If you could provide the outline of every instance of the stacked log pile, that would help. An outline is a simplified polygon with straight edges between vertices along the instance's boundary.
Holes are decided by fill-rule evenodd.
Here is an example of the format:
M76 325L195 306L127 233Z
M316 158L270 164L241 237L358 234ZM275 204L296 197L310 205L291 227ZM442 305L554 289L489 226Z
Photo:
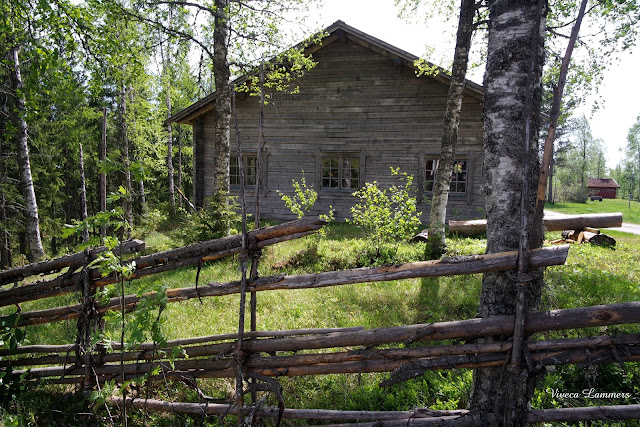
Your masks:
M562 231L562 238L552 241L553 244L562 243L588 243L599 246L610 247L615 247L616 243L615 239L601 232L600 230L589 227L585 227L584 229L570 230L566 230Z

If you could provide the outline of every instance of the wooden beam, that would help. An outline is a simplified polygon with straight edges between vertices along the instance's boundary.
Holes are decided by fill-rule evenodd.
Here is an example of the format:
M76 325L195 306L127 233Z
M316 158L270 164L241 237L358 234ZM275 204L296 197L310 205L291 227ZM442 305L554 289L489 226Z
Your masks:
M622 225L623 217L622 213L607 213L574 215L565 215L557 217L545 218L543 222L547 231L559 231L572 229L577 230L581 230L586 227L601 228L619 227ZM449 221L449 232L467 236L478 235L486 232L486 219L462 221Z
M283 289L302 289L391 280L396 280L420 277L430 277L462 275L492 271L506 271L516 269L517 251L503 253L443 258L443 260L417 262L390 266L363 268L333 272L288 276L283 275L262 277L248 283L247 292L253 292ZM167 302L176 302L196 298L228 295L240 292L240 282L236 281L222 284L212 283L204 286L170 289L166 291ZM20 326L34 325L75 318L79 316L81 305L75 305L20 313ZM531 267L540 267L565 264L569 246L563 245L536 249L530 252L529 258ZM111 299L106 305L98 305L98 311L102 313L120 309L122 302L120 296ZM124 298L125 308L132 309L143 299L156 294L152 292L142 296L129 295Z
M20 281L29 276L48 274L58 272L65 268L73 266L76 268L87 265L97 257L100 253L105 252L108 248L101 246L90 250L86 252L80 252L49 260L23 266L0 271L0 286L11 283ZM139 252L145 249L145 241L133 239L122 243L122 247L115 248L113 252L125 254Z
M135 263L136 269L130 279L134 279L191 265L197 265L202 261L209 261L236 254L241 252L241 235L237 234L223 238L194 244L188 246L152 254L126 261L126 266ZM81 276L78 272L69 276L60 276L52 280L37 282L10 289L0 290L0 307L74 292L80 284ZM316 231L327 223L317 218L305 218L274 226L262 228L248 232L249 238L256 238L258 249L269 245L310 234ZM94 286L103 286L117 282L117 275L102 277L98 269L92 269L90 273Z

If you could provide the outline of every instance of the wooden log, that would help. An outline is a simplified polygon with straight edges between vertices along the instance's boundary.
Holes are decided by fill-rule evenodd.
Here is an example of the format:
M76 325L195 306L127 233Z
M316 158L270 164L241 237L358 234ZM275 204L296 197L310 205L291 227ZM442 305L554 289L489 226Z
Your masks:
M427 325L416 325L348 332L339 332L316 336L277 338L262 340L249 340L243 343L244 349L250 353L306 350L324 348L344 347L356 345L372 346L386 343L409 342L421 340L458 339L470 339L482 336L501 335L509 335L513 328L513 316L497 316L483 319L475 319ZM530 313L527 319L526 328L527 333L542 331L640 322L640 302L636 302L536 313ZM308 372L296 368L292 360L300 360L302 364L330 362L330 359L317 359L324 357L334 357L333 364L322 365L328 369L337 369L339 373L349 369L359 373L358 369L364 369L362 364L363 358L347 355L327 356L317 355L299 356L295 359L257 359L252 356L248 362L248 366L259 368L273 364L287 366L285 371L287 375L295 375L295 372ZM551 344L532 344L531 349L548 359L551 351L558 352L578 348L582 350L582 346L595 346L613 344L629 344L637 341L637 336L625 336L611 340L593 338L583 341L555 342ZM403 363L401 348L387 351L373 352L368 353L379 355L381 364L376 362L375 357L367 361L368 369L394 369ZM185 349L192 356L213 355L232 351L233 345L228 343ZM431 356L447 351L452 351L451 347L432 350L428 348L410 349L404 352L404 358L423 356L431 352ZM480 353L483 348L478 344L461 347L459 354ZM499 359L467 361L465 367L472 367L480 363L503 363ZM504 354L509 348L508 347L486 347L494 353ZM272 366L266 374L283 375L279 366ZM46 368L45 375L63 374L56 368ZM207 367L217 369L215 375L226 375L219 365L211 365ZM144 371L141 364L131 365ZM335 363L336 360L350 363ZM111 373L100 371L101 375ZM115 353L116 358L121 356ZM284 363L275 363L279 360ZM568 346L563 348L558 345Z
M287 330L273 331L250 331L245 333L246 338L255 338L278 337L302 335L316 335L340 332L347 332L364 330L363 326L357 327L333 328L318 328ZM0 349L0 356L5 356L18 354L41 353L65 353L75 351L76 344L67 344L63 345L31 345L21 346L14 350ZM162 348L170 348L174 347L236 339L237 333L229 333L198 337L185 338L167 341L167 346ZM130 349L136 351L160 349L156 343L143 343ZM120 342L110 342L110 347L115 350L120 350Z
M143 375L158 367L162 367L162 373L150 378L150 380L182 380L186 378L234 378L236 374L234 359L219 361L208 359L179 361L174 363L174 370L169 363L117 364L104 365L94 368L95 375L102 381L119 377L124 369L126 379L132 379ZM324 363L308 365L274 366L264 365L251 367L243 365L246 371L265 376L300 376L313 375L385 372L390 372L405 365L407 360L392 360L382 359ZM636 362L640 360L640 347L634 345L616 353L609 348L601 348L590 351L579 349L551 352L546 350L530 353L531 362L542 366L577 364L586 366L603 363ZM423 374L428 370L453 369L473 369L483 367L503 367L509 358L509 352L493 353L463 355L446 358L424 359L411 362L411 368L403 380L413 378ZM22 370L14 370L15 375L24 375L29 379L39 378L66 377L66 383L83 382L83 368L73 366L68 368L57 367L35 368L28 371Z
M285 408L282 417L286 419L309 420L342 421L351 420L355 421L384 420L403 418L417 418L436 417L446 415L450 416L468 414L467 410L433 410L425 408L418 408L411 411L342 411L322 409L297 409ZM126 403L127 407L161 412L222 415L227 414L237 415L238 411L235 405L207 403L168 402L154 399L135 399L127 398ZM270 418L278 418L279 407L263 407L255 414L259 417ZM109 397L110 402L121 407L124 401L120 396ZM250 411L250 407L244 407L243 413Z
M622 213L600 213L598 214L566 215L544 219L543 223L547 231L560 231L570 229L582 230L585 227L602 228L621 227L623 219ZM466 236L470 236L482 234L486 232L486 218L481 220L461 221L449 221L449 232Z
M640 405L636 404L621 405L586 407L529 410L525 417L525 422L532 424L547 422L567 422L609 420L630 420L640 418ZM369 422L359 422L355 424L323 424L322 427L402 427L437 426L459 427L488 425L496 421L495 415L489 413L484 414L471 414L456 416L446 416L430 418L422 418L388 419Z
M363 268L333 272L288 276L283 275L263 277L248 283L247 292L254 292L281 289L296 289L313 288L390 280L396 280L420 277L432 277L471 274L492 271L506 271L516 269L517 251L503 253L443 258L443 260L417 262L391 266ZM223 284L211 283L205 286L171 289L166 291L168 303L204 297L228 295L240 292L240 282L236 281ZM75 305L22 313L20 317L20 326L32 325L76 318L81 308L80 305ZM540 267L565 264L569 246L565 245L535 249L529 253L529 262L532 267ZM111 299L106 305L99 306L99 313L121 309L121 297ZM150 293L141 297L134 295L125 296L124 307L131 309L143 298L154 295Z
M48 274L58 272L65 268L72 266L76 266L76 268L87 265L92 261L96 259L97 255L107 250L104 246L91 249L87 252L80 252L49 260L23 266L0 271L0 286L10 283L16 282L30 276ZM145 249L145 242L136 239L123 242L122 247L115 248L114 252L125 254L139 252Z
M241 252L241 235L236 235L157 253L127 261L126 264L135 263L136 269L131 279L138 278L191 265L197 265L202 261L210 261ZM80 273L75 273L68 277L64 276L51 280L33 283L7 290L0 290L0 307L17 304L27 301L62 295L73 292L77 289L81 281ZM316 218L302 219L248 232L249 238L256 238L258 248L262 248L279 242L289 240L290 236L299 237L315 232L323 226L325 222ZM103 286L114 283L118 280L114 274L103 278L97 269L91 269L91 276L94 286Z
M330 353L264 357L254 354L247 357L246 367L270 366L275 367L283 367L369 360L409 360L422 358L447 357L488 353L503 353L511 350L511 342L478 343L451 345L429 346L413 348L391 349L372 349ZM616 345L637 345L640 341L640 334L632 334L611 337L605 336L582 338L527 342L529 352L542 351L554 352L575 349L606 347ZM138 347L134 350L121 353L108 353L101 355L100 362L105 363L122 361L131 361L158 360L158 354L154 350L164 350L151 347L151 342L149 346ZM0 361L0 367L11 366L32 366L48 364L67 364L73 356L65 355L50 355L42 357L26 357ZM231 351L232 345L212 345L185 347L183 355L174 356L175 359L217 356ZM143 366L138 364L139 369L148 369ZM387 344L380 342L375 345Z

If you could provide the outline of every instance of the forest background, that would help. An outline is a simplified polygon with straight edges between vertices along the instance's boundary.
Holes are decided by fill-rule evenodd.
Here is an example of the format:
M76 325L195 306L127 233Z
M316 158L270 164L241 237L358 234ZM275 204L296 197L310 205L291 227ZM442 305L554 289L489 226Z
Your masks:
M50 256L66 251L79 242L77 237L63 238L65 226L105 210L99 175L105 175L107 193L125 192L123 208L131 223L152 222L174 212L173 203L187 211L186 199L191 197L192 162L192 135L189 126L163 127L164 119L216 89L213 70L214 6L165 1L140 2L11 0L2 4L2 67L0 71L0 222L2 267L43 256L31 241L35 238L33 219L37 214L40 244ZM632 51L638 11L632 1L627 11L616 11L628 34L616 34L604 14L587 15L585 36L580 40L566 93L556 158L556 201L583 199L585 177L614 177L621 185L619 196L640 198L640 151L638 147L638 124L626 130L628 137L624 155L614 167L607 163L607 151L603 140L595 136L584 113L597 99L597 91L606 80L608 67L617 64L620 53ZM339 8L333 2L284 0L277 2L230 2L229 60L232 76L237 76L322 28L340 11L348 23L358 1ZM452 46L438 51L428 50L430 59L447 68L451 59L456 11L453 2L380 1L363 16L375 24L385 12L389 23L373 34L395 44L398 37L426 46ZM565 41L560 37L548 44L546 81L549 94L557 71L555 63ZM481 76L484 45L482 31L474 39L472 78ZM449 36L449 43L405 35L417 22L433 34ZM557 2L554 22L570 21L577 5L573 2ZM33 197L24 189L32 181ZM389 7L402 18L389 17ZM172 181L185 197L175 193Z

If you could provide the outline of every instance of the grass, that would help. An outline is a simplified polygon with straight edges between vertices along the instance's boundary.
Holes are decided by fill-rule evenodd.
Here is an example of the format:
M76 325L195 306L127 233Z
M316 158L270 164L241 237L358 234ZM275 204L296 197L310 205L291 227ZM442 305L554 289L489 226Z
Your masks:
M640 202L632 200L629 208L629 200L615 199L604 199L601 201L593 201L589 200L585 203L563 203L547 204L545 207L549 210L560 213L569 214L609 213L622 212L624 222L629 223L640 224Z
M481 275L472 275L431 279L414 279L303 290L258 292L258 329L270 330L298 328L363 326L370 328L475 318L481 289ZM347 410L402 410L425 406L437 409L465 408L471 384L471 371L467 370L434 371L404 384L382 389L377 384L389 374L331 375L312 377L280 378L287 408L327 408ZM545 276L547 287L543 300L544 309L566 308L640 300L640 236L610 232L619 242L615 249L578 245L572 246L566 265L548 268ZM543 408L623 403L638 403L640 396L640 365L606 365L583 369L571 366L559 367L543 377L533 402L534 407ZM326 238L320 241L307 238L287 242L265 249L260 267L260 275L305 273L356 267L359 255L367 246L363 232L349 224L331 224ZM196 299L168 305L162 314L162 330L168 339L237 331L239 296ZM84 426L85 418L57 413L58 408L83 408L92 404L69 398L68 388L57 386L37 386L0 411L0 424L13 425L63 424ZM55 344L74 342L76 331L74 321L29 328L27 335L32 343ZM159 282L169 288L194 286L197 268L185 268L136 281L130 287L131 292L141 292ZM547 390L557 388L565 391L580 390L592 387L600 391L632 392L632 397L624 401L555 401ZM211 263L202 269L199 284L238 280L238 259L228 258ZM201 417L146 415L133 411L133 422L154 425L192 425L203 421ZM448 241L450 255L483 253L486 243L484 239L452 238ZM203 380L198 384L206 395L228 400L233 392L233 381ZM194 391L183 385L172 385L170 389L161 387L153 392L160 398L178 401L199 401ZM624 326L555 333L549 337L611 333L637 332L637 326ZM423 245L403 243L398 247L398 258L402 261L418 260L422 257ZM173 239L165 233L155 232L147 240L150 251L169 248ZM24 304L23 310L74 302L74 296ZM116 323L107 328L111 338L120 338ZM97 415L88 422L99 424L103 411L95 408ZM218 425L216 418L205 418L205 425Z

